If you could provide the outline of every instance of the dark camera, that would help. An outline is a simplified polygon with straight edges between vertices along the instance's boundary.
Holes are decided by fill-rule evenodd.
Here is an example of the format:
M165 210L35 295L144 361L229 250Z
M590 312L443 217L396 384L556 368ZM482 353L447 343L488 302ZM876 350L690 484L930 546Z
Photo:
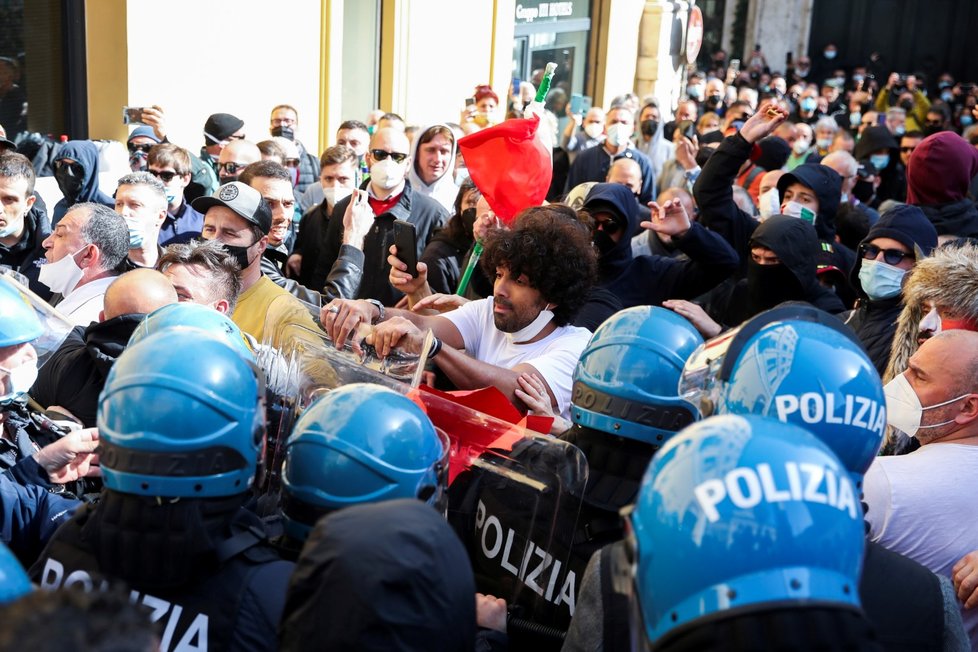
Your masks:
M675 126L682 136L691 140L696 137L696 131L694 121L686 120L682 120Z

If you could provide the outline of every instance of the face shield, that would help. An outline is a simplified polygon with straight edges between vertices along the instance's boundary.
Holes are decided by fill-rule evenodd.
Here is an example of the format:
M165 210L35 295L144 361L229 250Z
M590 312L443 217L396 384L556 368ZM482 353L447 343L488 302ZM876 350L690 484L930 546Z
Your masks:
M736 340L742 327L723 334L699 345L687 361L680 378L678 391L679 395L700 411L700 419L713 415L720 399L724 382L721 378L721 371L732 343Z
M37 368L41 368L61 345L74 327L73 323L29 289L27 279L18 273L6 267L0 267L0 281L10 293L4 292L0 299L12 298L13 305L8 309L2 311L1 317L4 323L0 327L9 346L15 343L30 342L37 354ZM40 325L39 329L34 321L35 317Z

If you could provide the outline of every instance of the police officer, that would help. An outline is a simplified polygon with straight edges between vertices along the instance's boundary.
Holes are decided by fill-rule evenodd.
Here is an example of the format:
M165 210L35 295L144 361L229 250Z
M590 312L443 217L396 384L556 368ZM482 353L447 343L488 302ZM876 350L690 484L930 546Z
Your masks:
M262 403L264 388L260 372L225 341L202 330L166 329L127 347L110 372L100 401L97 420L102 443L100 457L105 488L97 505L84 507L56 533L30 572L44 590L76 585L91 591L113 581L123 581L133 590L134 600L151 608L151 618L162 626L161 650L272 650L292 563L282 561L266 541L261 519L242 508L255 473L264 431Z
M683 318L661 307L637 306L616 313L597 329L583 352L574 373L571 412L573 425L558 438L583 452L587 462L587 482L575 487L562 478L560 488L576 499L554 504L546 500L535 511L547 514L546 523L557 522L551 533L533 532L538 524L524 524L530 517L526 487L510 480L495 481L472 473L473 479L460 477L450 487L450 520L469 511L464 504L476 501L470 494L477 493L481 505L498 504L497 510L485 512L501 519L504 531L510 527L543 545L551 537L547 553L557 561L533 581L533 586L556 587L555 591L545 590L541 597L553 596L545 606L523 576L518 608L524 609L523 617L550 626L560 639L573 614L577 618L575 603L588 560L597 549L623 537L619 510L634 501L643 474L654 452L680 429L696 420L699 411L676 393L685 359L704 341L694 327ZM506 557L490 559L492 538L487 541L463 519L454 522L472 556L479 580L494 575L503 586L512 581L504 572ZM512 450L513 465L546 466L548 457L557 458L560 454L545 442L527 440ZM592 644L593 622L579 631L583 648ZM480 590L500 596L501 589L482 583ZM553 646L553 640L533 640L537 647ZM527 645L514 639L513 617L509 629L511 642ZM621 629L627 632L627 622L622 611Z
M744 323L738 330L706 343L688 362L680 389L703 406L707 413L768 416L798 426L816 436L834 452L858 487L883 442L886 420L885 397L879 376L854 333L838 319L806 304L783 304ZM863 607L885 650L965 650L969 648L951 584L910 559L867 541L864 568L859 586Z
M379 385L355 383L331 391L318 398L303 412L286 444L282 475L282 512L285 534L279 541L284 554L294 559L317 521L326 514L349 506L403 498L415 498L429 503L444 513L449 449L448 437L438 432L420 407L406 396Z
M801 652L821 650L880 650L861 611L857 585L865 545L857 490L845 468L827 446L801 428L763 417L729 415L710 418L691 426L669 441L651 462L634 509L627 518L632 530L624 545L629 560L619 578L633 572L633 639L662 652L775 650Z
M6 274L0 277L0 393L0 421L4 433L0 440L0 470L7 470L19 462L27 459L42 447L55 441L69 430L56 424L49 418L28 407L28 393L37 377L39 367L60 344L73 326L33 295L29 298L23 287Z

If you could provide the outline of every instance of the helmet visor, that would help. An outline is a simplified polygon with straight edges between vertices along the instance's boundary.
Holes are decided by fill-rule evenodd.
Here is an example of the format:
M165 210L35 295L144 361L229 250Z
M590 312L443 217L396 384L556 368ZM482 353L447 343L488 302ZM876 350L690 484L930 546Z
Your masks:
M727 332L700 345L693 353L687 361L680 378L678 391L679 395L698 408L703 419L714 413L719 397L723 382L720 376L720 371L731 344L739 331L739 328Z
M29 289L27 281L22 275L6 267L0 267L1 282L5 282L19 292L28 305L35 313L41 325L41 334L30 342L37 353L37 365L40 369L60 347L75 325L67 318Z

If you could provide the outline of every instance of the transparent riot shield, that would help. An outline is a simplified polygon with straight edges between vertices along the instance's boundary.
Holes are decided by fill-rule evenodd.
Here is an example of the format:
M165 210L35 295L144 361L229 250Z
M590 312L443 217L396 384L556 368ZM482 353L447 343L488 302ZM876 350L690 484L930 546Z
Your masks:
M43 328L43 332L32 344L38 356L38 368L41 368L61 345L74 327L73 323L67 318L29 289L27 281L23 276L7 267L3 266L0 270L0 282L5 282L21 293L25 301L34 310Z
M433 338L428 332L420 356L394 350L387 358L379 358L373 348L363 342L371 326L366 326L341 349L337 349L330 338L318 325L318 308L298 301L291 297L281 297L272 302L267 313L264 330L265 337L258 347L256 358L266 377L266 412L268 426L264 468L257 481L260 493L276 493L279 486L279 475L284 455L284 445L295 421L305 408L321 394L350 383L369 383L381 385L405 394L420 383Z
M478 591L506 599L510 607L509 630L522 627L548 638L557 648L572 616L587 559L575 560L572 548L578 528L581 498L587 479L587 464L583 453L571 444L532 432L451 401L449 397L421 390L411 393L436 425L448 434L450 440L449 495L448 519L469 552Z

